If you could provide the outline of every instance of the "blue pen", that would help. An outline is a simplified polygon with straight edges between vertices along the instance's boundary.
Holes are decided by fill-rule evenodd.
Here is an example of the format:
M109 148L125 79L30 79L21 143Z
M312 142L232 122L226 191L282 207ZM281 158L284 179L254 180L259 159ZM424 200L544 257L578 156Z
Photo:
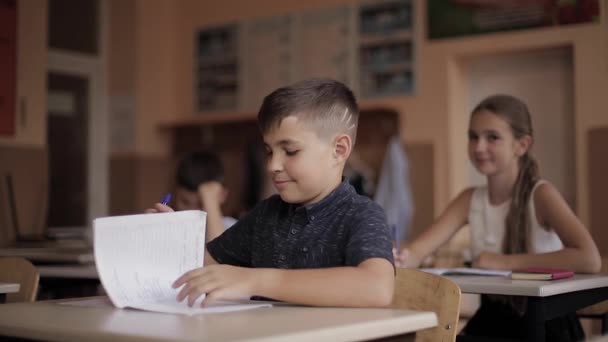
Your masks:
M171 197L172 197L171 193L166 193L162 198L160 202L161 204L166 205L171 201Z

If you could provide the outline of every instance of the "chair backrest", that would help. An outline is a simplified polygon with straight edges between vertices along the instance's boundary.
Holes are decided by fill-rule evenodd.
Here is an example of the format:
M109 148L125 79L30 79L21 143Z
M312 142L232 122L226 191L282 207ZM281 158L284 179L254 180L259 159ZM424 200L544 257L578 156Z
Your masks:
M428 273L415 269L398 268L396 276L395 289L394 297L392 306L396 308L429 311L435 312L438 318L438 326L434 328L424 330L417 332L416 339L417 342L426 341L438 342L443 341L455 341L456 338L461 296L460 288L453 282L446 278Z
M6 299L7 302L30 302L35 301L39 282L39 272L33 264L24 258L16 257L4 257L0 259L0 282L11 283L17 283L21 286L19 292L13 293L8 293Z

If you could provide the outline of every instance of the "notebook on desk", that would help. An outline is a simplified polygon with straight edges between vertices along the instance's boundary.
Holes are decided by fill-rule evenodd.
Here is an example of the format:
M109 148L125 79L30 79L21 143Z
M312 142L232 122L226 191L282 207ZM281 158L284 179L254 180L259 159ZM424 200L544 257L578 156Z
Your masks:
M574 276L574 272L569 270L556 269L546 268L528 268L526 269L518 270L511 272L511 278L519 280L553 280L560 279L569 278Z

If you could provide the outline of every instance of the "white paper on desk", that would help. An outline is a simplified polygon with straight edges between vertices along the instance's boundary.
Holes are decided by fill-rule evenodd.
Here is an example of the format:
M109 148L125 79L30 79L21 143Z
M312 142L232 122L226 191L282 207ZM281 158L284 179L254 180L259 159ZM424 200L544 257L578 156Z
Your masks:
M462 267L460 268L422 268L421 270L425 272L443 276L460 276L464 275L473 276L500 276L507 277L511 275L511 271L497 270L492 269L470 268Z
M213 310L200 307L201 297L192 308L187 306L186 302L179 303L176 299L178 290L171 287L172 283L184 273L203 265L206 213L196 210L166 213L132 215L101 218L94 220L94 249L96 264L100 279L112 303L119 308L130 307L145 310L172 313L195 314L209 312L230 311L259 306L252 304L224 305L215 307Z

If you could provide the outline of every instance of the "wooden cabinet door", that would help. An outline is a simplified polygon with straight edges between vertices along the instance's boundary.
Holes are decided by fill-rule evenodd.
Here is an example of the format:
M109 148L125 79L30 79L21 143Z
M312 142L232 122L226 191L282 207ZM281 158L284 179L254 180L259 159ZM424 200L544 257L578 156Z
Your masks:
M0 135L13 135L15 132L15 124L16 108L15 104L16 100L16 24L17 18L16 1L12 0L0 0L0 97Z

